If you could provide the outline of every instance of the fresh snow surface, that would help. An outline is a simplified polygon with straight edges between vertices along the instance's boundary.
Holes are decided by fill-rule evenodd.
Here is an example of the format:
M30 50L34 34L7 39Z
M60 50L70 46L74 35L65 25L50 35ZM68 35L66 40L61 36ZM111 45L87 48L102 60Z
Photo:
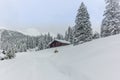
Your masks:
M36 51L23 53L18 53L16 58L12 60L8 60L2 61L0 63L0 80L120 80L120 35L116 35L116 36L109 37L107 38L103 38L82 44L77 46L73 46L71 45L62 47L49 49L41 51L35 52ZM56 49L60 52L54 54L54 50Z

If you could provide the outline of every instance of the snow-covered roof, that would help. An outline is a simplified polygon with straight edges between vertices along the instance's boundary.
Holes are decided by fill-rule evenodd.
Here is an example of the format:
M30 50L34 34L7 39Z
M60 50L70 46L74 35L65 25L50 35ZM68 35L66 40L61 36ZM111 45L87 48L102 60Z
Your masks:
M55 41L59 41L58 42L70 44L70 42L65 40L61 40L55 39Z
M53 41L49 43L49 45L55 41L57 41L63 43L70 44L70 42L68 41L56 39L54 40Z

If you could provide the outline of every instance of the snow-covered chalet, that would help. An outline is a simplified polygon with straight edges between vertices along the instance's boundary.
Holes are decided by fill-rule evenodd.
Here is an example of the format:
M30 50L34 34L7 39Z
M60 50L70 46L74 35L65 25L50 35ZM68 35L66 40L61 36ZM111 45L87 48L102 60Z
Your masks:
M57 39L53 40L53 41L49 43L49 46L50 48L63 46L70 45L70 42L64 40L60 40Z

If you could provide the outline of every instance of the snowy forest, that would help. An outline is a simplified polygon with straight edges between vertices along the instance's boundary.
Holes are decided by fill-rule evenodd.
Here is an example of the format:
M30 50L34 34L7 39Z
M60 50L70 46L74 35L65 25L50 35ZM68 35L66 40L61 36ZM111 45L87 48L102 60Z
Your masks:
M76 45L84 43L90 41L94 39L102 38L113 35L118 34L120 33L120 7L119 0L105 0L106 4L106 9L103 16L104 16L104 18L101 23L101 31L99 32L93 32L89 13L87 9L87 6L82 2L78 10L75 21L75 25L73 26L69 26L65 33L65 35L59 34L61 33L56 34L56 37L51 36L51 34L49 33L44 35L36 36L31 36L25 35L19 32L7 30L0 30L1 35L0 42L1 45L0 46L1 50L3 50L2 53L4 53L6 55L5 59L10 59L15 57L15 53L20 52L25 52L30 49L35 49L37 51L50 48L48 44L55 39L64 40L68 41L75 46Z

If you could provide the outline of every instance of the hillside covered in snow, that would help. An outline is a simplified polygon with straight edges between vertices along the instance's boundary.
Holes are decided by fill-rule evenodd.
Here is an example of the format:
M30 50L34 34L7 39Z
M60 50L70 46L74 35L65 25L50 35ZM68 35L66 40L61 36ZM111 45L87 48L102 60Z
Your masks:
M44 35L34 36L26 35L17 31L13 31L4 29L0 29L0 50L3 50L7 52L7 53L11 52L13 53L22 52L26 52L27 50L36 48L36 50L40 50L48 48L48 46L47 46L49 42L51 42L53 39L51 35L49 33Z
M17 52L21 50L17 50L19 46L20 47L24 47L24 43L27 39L27 36L19 32L15 31L8 30L4 29L0 29L0 49L2 50L6 50L6 51L12 48L17 49L13 51L17 51Z
M120 75L119 77L120 71L120 35L115 35L117 36L106 37L108 38L103 38L82 44L81 44L77 46L71 46L73 45L62 47L49 49L41 51L25 52L17 54L16 58L11 60L8 60L0 61L0 80L120 80ZM54 53L54 51L56 48L59 52L58 53Z

